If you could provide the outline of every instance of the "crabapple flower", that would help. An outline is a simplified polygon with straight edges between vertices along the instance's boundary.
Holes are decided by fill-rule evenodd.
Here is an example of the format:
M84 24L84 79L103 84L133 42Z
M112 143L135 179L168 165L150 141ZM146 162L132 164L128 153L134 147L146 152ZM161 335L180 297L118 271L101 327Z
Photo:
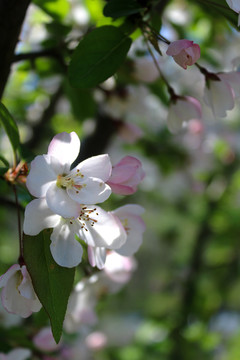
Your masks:
M174 61L184 69L187 69L187 66L191 66L192 65L200 58L200 48L198 44L194 44L193 41L191 41L186 39L182 39L170 43L166 52L166 54L173 57Z
M111 188L114 193L124 195L129 195L135 193L137 190L137 185L141 182L145 175L144 171L143 171L141 162L133 156L127 156L122 159L113 167L111 176L107 183Z
M7 272L0 277L0 288L3 288L1 295L1 300L4 307L8 312L13 313L19 315L24 318L29 317L33 312L37 312L41 309L41 304L38 299L35 293L33 288L31 279L25 265L21 267L17 263L9 268Z
M71 170L71 165L78 155L80 147L80 140L75 132L68 133L64 132L54 136L49 145L47 154L37 156L31 163L31 167L26 184L29 191L32 195L38 198L46 198L48 206L53 212L67 218L73 217L77 217L82 204L92 204L104 202L111 195L111 188L105 182L110 178L112 166L107 154L103 155L95 156L83 161Z
M129 257L123 256L115 252L110 252L107 256L107 257L104 270L105 275L112 281L116 283L124 285L125 284L130 280L133 271L136 269L137 265L135 260L133 257Z
M183 96L177 96L173 98L171 103L169 109L167 120L167 124L169 129L172 133L174 133L178 132L181 128L184 122L194 119L201 119L202 115L201 105L199 101L193 97L187 96L181 97Z
M204 92L204 100L207 105L211 108L215 116L224 117L227 115L226 111L234 109L235 98L240 96L240 72L231 72L227 73L207 74L206 77L206 86Z
M146 227L145 224L140 215L144 214L144 208L138 205L133 204L129 204L118 208L111 213L118 218L121 222L127 234L127 241L118 249L114 249L117 253L123 256L131 256L138 251L139 248L142 243L143 239L143 233Z
M21 348L17 348L11 351L7 354L0 353L0 360L24 360L29 359L31 355L31 351L28 349Z
M75 234L88 245L95 247L102 247L112 249L120 248L126 242L126 234L119 221L113 215L94 205L80 205L77 218L64 218L59 215L53 213L49 208L46 199L35 199L28 204L25 210L25 214L23 228L25 234L34 236L46 228L54 228L50 237L51 241L50 249L54 259L60 266L71 267L78 265L81 261L83 251L80 243L75 238Z
M240 26L240 1L238 0L226 0L227 3L232 10L239 14L238 21L238 26Z

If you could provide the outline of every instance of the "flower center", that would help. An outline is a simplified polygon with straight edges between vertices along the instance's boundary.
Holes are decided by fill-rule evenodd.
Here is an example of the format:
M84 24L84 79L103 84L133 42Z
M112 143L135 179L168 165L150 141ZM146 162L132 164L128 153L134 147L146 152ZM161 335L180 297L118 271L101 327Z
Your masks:
M79 185L80 184L75 184L75 178L82 178L84 177L83 173L82 175L78 169L77 172L74 174L68 175L70 174L60 174L57 176L57 180L56 185L61 188L64 189L77 188L75 189L79 190L86 185L85 184Z
M83 230L88 231L87 226L91 225L89 226L93 227L98 221L98 220L93 218L92 215L97 215L98 217L99 213L95 211L98 210L95 208L91 209L86 207L82 207L79 215L77 219L76 220L80 222L81 228L81 229L85 229ZM69 224L73 224L74 219L69 222L71 223Z
M122 219L121 222L127 234L129 234L130 228L128 223L128 219L126 218L124 219Z

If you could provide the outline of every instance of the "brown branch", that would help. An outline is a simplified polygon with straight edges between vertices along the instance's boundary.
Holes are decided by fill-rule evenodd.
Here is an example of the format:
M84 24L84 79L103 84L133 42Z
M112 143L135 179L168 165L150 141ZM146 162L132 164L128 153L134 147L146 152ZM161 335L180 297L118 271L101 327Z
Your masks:
M19 36L21 29L22 24L24 20L27 9L30 3L30 0L0 0L0 34L1 32L0 41L0 70L0 97L1 99L11 68L11 66L15 48L19 40Z

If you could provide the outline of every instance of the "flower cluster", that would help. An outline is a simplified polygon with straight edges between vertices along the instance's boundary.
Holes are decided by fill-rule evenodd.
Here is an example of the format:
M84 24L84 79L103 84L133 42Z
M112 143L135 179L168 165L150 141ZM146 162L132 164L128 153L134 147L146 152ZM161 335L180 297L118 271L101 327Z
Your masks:
M53 257L58 265L69 268L77 266L81 261L83 253L82 243L86 244L90 264L100 269L104 267L108 251L113 250L124 256L130 256L136 252L141 244L145 225L140 216L144 211L142 207L133 204L124 206L114 211L106 211L96 204L105 202L113 191L118 194L132 194L137 190L137 186L144 176L141 162L133 157L127 156L113 167L108 155L101 155L89 158L72 169L71 165L79 153L80 147L80 140L75 132L69 133L64 132L55 136L50 143L46 154L37 157L32 161L30 171L27 177L26 185L30 193L36 197L26 206L23 227L24 233L33 236L48 228L52 228L50 250ZM42 307L34 291L31 280L25 265L13 265L0 279L1 296L3 305L8 312L17 314L23 317L27 317Z
M76 236L85 242L88 247L89 259L91 264L101 269L104 265L107 250L119 250L129 248L130 256L138 248L141 242L141 236L136 240L132 229L138 226L139 218L142 209L136 205L122 207L118 216L118 211L108 212L95 204L104 202L110 195L112 191L121 194L132 194L137 190L137 186L144 176L140 161L132 157L125 157L113 169L108 155L101 155L89 158L71 169L71 165L79 153L80 147L80 141L75 132L69 134L64 132L55 136L50 143L47 154L36 157L32 162L26 185L31 194L38 198L31 201L26 208L23 228L25 234L36 235L46 228L52 228L50 249L54 259L60 266L73 267L81 262L83 251L82 246ZM135 233L139 235L139 230ZM129 227L130 222L132 227Z
M215 117L224 117L228 114L226 112L233 109L235 104L235 98L240 97L240 89L239 85L240 79L240 72L236 72L234 71L226 73L210 73L209 71L198 64L196 64L200 71L205 77L206 86L204 90L203 99L206 105L210 107ZM202 116L202 107L200 101L190 96L182 96L176 95L171 87L169 87L171 97L167 121L169 130L174 133L180 130L183 124L191 120L201 120ZM188 65L190 66L196 63L200 56L200 47L192 41L184 39L171 42L166 52L167 55L172 56L176 63L186 70ZM230 7L235 11L239 13L239 6L233 1L227 1Z

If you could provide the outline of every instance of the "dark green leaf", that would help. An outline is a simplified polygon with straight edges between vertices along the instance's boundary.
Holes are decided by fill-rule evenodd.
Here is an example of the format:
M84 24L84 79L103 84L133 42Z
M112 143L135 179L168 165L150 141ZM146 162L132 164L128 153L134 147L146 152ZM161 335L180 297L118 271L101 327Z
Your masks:
M93 87L104 81L115 73L124 60L131 45L131 39L120 31L119 29L113 26L104 26L95 29L84 37L74 52L69 68L69 81L72 86L78 88L84 88Z
M20 144L18 128L14 120L11 115L8 111L6 107L0 102L0 119L5 130L11 143L14 152L18 149Z
M77 119L81 121L85 120L87 118L92 118L95 116L96 112L96 102L94 101L92 91L89 89L76 89L71 87L67 81L64 88L64 89L70 101L72 108L73 113L76 118Z
M1 167L0 165L0 176L4 175L8 170L10 168L6 167Z
M138 13L145 9L135 0L110 0L106 5L103 10L103 12L104 16L109 17L115 18L132 15Z
M75 271L75 267L70 269L62 267L55 263L50 252L50 232L44 231L35 237L24 235L24 259L32 280L35 291L39 299L47 313L50 319L53 335L56 342L58 343L61 337L62 332L62 328L67 306L69 296L72 289Z

